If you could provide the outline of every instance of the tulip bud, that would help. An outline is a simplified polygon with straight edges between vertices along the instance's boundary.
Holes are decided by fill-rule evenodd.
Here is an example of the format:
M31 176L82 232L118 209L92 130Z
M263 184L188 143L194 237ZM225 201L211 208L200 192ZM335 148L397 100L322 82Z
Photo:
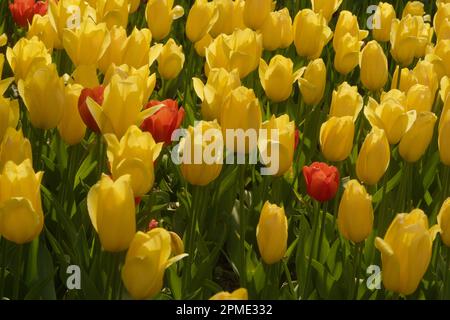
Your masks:
M434 96L431 96L431 92L427 85L416 84L409 89L407 94L406 105L407 110L415 110L418 112L426 112L424 111L430 112L432 108L434 101Z
M236 8L232 0L214 0L214 4L218 13L218 17L211 30L210 33L213 38L217 37L221 34L227 35L232 33L234 30L233 20L233 16L236 14L235 10Z
M220 127L216 121L207 122L201 121L196 124L195 128L191 126L188 129L188 135L181 140L179 149L182 162L180 167L182 175L190 184L200 186L205 186L217 178L221 172L223 159L223 139ZM216 150L217 145L219 149Z
M414 209L409 213L401 213L396 216L387 231L384 239L377 237L375 241L375 246L381 253L383 280L384 287L389 290L406 295L412 294L417 288L428 267L432 253L432 243L435 237L437 229L436 226L428 229L428 218L422 210L418 209ZM408 259L403 258L408 256Z
M222 68L214 68L209 73L207 83L203 84L199 78L193 78L195 92L202 102L201 109L202 116L206 120L220 119L221 110L226 97L228 96L231 91L241 85L238 70L236 69L230 72Z
M253 90L242 86L235 89L233 89L226 99L222 108L220 119L223 135L225 139L227 148L232 152L243 153L251 153L257 146L257 136L262 123L262 115L258 98L255 95ZM244 131L244 134L248 134L245 138L245 144L244 146L235 134L232 141L228 139L227 131L228 129ZM239 117L235 116L239 113Z
M450 112L444 109L441 115L438 132L438 144L441 162L446 166L450 166ZM446 100L450 101L450 99Z
M288 8L283 8L282 10L270 13L262 25L260 31L262 34L263 41L263 45L264 49L271 51L281 48L286 48L290 46L293 41L293 35L292 20L290 16Z
M293 29L294 27L294 43L299 56L306 57L310 60L319 58L325 45L331 40L333 33L327 25L325 18L321 15L309 9L304 9L299 11L294 20Z
M374 127L373 127L370 133L367 135L359 152L356 164L356 171L358 179L368 185L376 185L389 167L390 159L390 146L384 130Z
M341 37L339 47L336 49L334 63L335 70L342 74L346 75L352 71L359 63L360 55L360 50L362 43L358 38L351 36L350 33L346 33L345 35Z
M91 188L88 194L87 201L89 215L93 226L99 236L103 249L109 252L119 252L127 249L136 231L134 194L131 187L130 176L122 176L115 181L108 176L103 174L100 181Z
M9 160L18 165L27 159L32 160L32 151L30 141L25 137L24 137L21 129L16 131L13 127L9 127L6 132L0 144L0 172L2 171L5 165Z
M369 236L372 231L374 217L373 213L372 200L371 196L367 192L365 188L356 180L350 180L346 185L340 202L337 221L338 228L343 237L355 243L358 243L365 240Z
M320 13L325 17L326 21L330 21L333 15L339 8L343 1L344 0L311 0L312 8L314 12L319 13Z
M347 10L340 11L340 14L336 26L334 33L333 40L333 46L336 51L342 42L346 43L341 39L348 33L352 38L356 38L358 42L364 39L368 36L368 31L364 30L360 30L358 22L357 17Z
M17 244L22 244L30 242L36 238L42 230L44 223L44 218L41 201L40 188L43 172L34 173L30 158L19 164L9 161L6 163L0 175L0 234L5 238Z
M256 30L260 29L264 22L267 17L272 10L272 0L246 0L244 8L244 22L247 27Z
M390 39L391 28L392 22L396 17L395 9L390 3L384 2L380 2L374 17L372 29L372 34L374 39L379 42L388 42Z
M56 65L52 64L35 69L29 73L25 80L19 80L18 85L18 90L29 113L31 123L34 127L45 130L55 128L60 122L63 112L65 89L63 79L59 78Z
M418 1L408 1L405 6L402 13L402 18L406 17L407 15L423 17L422 16L425 14L424 5L422 2Z
M327 160L336 162L345 160L350 155L353 145L355 126L354 127L353 117L349 116L343 117L332 117L327 121L322 124L320 131L320 142L322 153Z
M339 187L339 172L336 167L332 166L328 166L327 164L319 162L313 162L309 167L304 165L303 169L303 173L306 185L308 195L316 200L320 202L325 202L333 199L337 192Z
M439 80L434 66L430 61L420 60L416 65L413 71L417 79L419 84L426 85L430 89L432 97L434 97L439 87Z
M405 133L400 142L399 147L399 152L403 159L408 162L416 162L422 157L429 145L433 136L434 126L437 120L437 118L435 114L431 112L419 112L416 120L410 129Z
M209 299L210 300L248 300L248 293L246 289L245 288L241 288L236 290L231 293L223 291L216 294Z
M398 89L401 91L407 93L410 88L416 84L418 84L418 81L414 71L410 70L407 68L403 68L401 69L400 78L400 82L399 84L398 82L399 66L397 66L394 72L392 79L391 85L391 89Z
M154 38L159 41L165 38L170 32L173 20L180 18L184 15L184 11L182 7L178 5L172 8L174 0L149 0L146 7L145 14L146 20L149 28Z
M437 218L438 224L440 228L440 235L443 242L447 247L450 247L450 198L447 198L443 203Z
M450 39L450 2L447 3L443 3L438 5L437 10L434 16L433 25L437 38L437 43L444 39Z
M73 85L66 85L65 91L63 113L61 120L58 126L58 130L62 138L66 143L70 145L74 145L80 143L83 139L85 135L86 130L86 126L83 121L78 110L78 103L82 88L80 85L75 84Z
M283 208L279 207L276 205L266 201L262 209L256 231L256 236L259 250L263 261L267 264L272 264L276 263L282 259L286 252L288 236L288 225L286 216Z
M191 42L195 42L199 41L207 34L208 34L218 18L218 13L214 3L206 0L196 0L194 4L191 8L188 15L186 25L186 34L188 38Z
M51 52L55 46L59 46L59 39L56 30L52 27L49 15L42 16L40 15L34 15L32 22L27 33L27 38L30 39L36 37L45 44L46 48Z
M139 30L135 27L132 32L127 41L123 53L123 64L127 64L131 67L138 68L148 65L149 63L150 42L152 41L152 35L149 29L144 28Z
M302 68L299 72L300 75L303 75L298 80L299 87L304 101L307 105L317 105L322 99L324 94L326 83L326 67L322 59L319 58L310 62L306 68Z
M388 79L388 66L387 59L380 45L375 41L371 41L363 48L362 52L360 65L361 71L360 78L361 76L361 81L365 87L371 91L376 91L382 89L386 83Z
M133 44L128 44L126 31L123 27L119 26L113 26L109 31L110 43L106 50L104 54L98 62L98 66L104 75L112 64L119 65L121 64L124 58L125 47L131 48ZM131 59L135 59L135 57L127 57L126 59L131 63ZM148 53L149 49L147 48L147 62L148 64ZM130 52L128 53L132 54L135 52ZM133 65L140 63L132 63ZM132 39L130 42L134 43ZM145 51L144 46L142 49ZM138 54L141 56L141 53Z
M147 299L153 297L162 290L165 269L169 267L174 263L182 259L188 255L184 254L175 254L172 249L172 241L171 233L161 228L155 228L146 233L138 231L134 236L131 242L130 247L127 253L122 271L122 279L127 290L134 299Z
M115 26L121 26L126 28L128 23L129 5L129 0L97 0L96 7L96 11L97 23L104 22L109 30L110 29Z
M157 59L158 63L158 71L162 78L168 80L175 79L181 71L183 67L185 60L185 56L182 50L182 45L178 46L171 37L163 47L157 45L150 50L159 51L159 54Z
M357 86L350 86L347 82L343 82L338 88L338 89L333 91L331 103L329 117L337 117L352 116L354 121L356 120L363 106L363 98L358 92Z
M260 60L259 75L261 84L268 98L275 102L280 102L289 98L292 92L292 85L295 80L293 69L293 64L292 60L281 55L275 55L270 61L269 65L262 59Z

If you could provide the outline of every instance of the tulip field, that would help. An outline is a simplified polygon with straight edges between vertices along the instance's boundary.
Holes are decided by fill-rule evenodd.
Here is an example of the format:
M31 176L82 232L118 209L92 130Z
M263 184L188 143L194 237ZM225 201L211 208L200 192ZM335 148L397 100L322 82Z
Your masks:
M450 300L450 0L358 0L0 0L0 300L325 300Z

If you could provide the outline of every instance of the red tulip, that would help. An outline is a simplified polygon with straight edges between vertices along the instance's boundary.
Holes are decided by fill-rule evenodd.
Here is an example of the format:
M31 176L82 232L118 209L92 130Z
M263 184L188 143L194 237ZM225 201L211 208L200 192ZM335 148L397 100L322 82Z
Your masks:
M100 85L100 86L93 88L84 88L81 92L78 102L78 107L81 118L88 128L95 132L100 132L98 125L92 115L86 103L87 97L90 97L100 105L102 105L103 101L103 97L104 87Z
M303 166L303 173L305 180L308 194L313 198L320 202L330 201L335 195L338 189L339 185L339 172L336 167L332 166L328 166L327 164L319 162L315 162L309 166Z
M46 0L45 2L41 1L35 2L35 0L14 0L14 3L9 4L9 8L14 19L15 23L22 27L27 27L29 22L31 23L34 15L37 14L41 15L45 15L47 11L48 7L48 3Z
M149 231L158 227L159 224L157 220L153 219L152 219L149 224L148 227L148 229Z
M151 100L145 107L145 109L155 106L159 104L163 104L164 106L151 116L145 119L141 127L142 130L147 131L151 133L156 142L164 142L166 145L171 143L171 138L173 131L179 128L184 117L185 113L184 108L178 108L178 104L176 100L168 99L167 100L161 101Z

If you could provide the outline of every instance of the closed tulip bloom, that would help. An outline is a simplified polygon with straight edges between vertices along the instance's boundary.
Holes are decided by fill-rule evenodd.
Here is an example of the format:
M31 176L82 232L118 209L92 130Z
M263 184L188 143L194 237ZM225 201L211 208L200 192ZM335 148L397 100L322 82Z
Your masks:
M125 28L128 24L129 6L129 0L98 0L96 6L96 12L97 22L100 23L100 22L105 23L108 29L110 29L114 26L121 26Z
M231 91L225 101L221 111L220 122L227 147L229 150L240 153L251 153L257 146L256 136L254 141L249 137L254 133L258 135L262 122L262 114L258 98L255 95L254 90L241 86ZM246 133L250 129L250 135L245 140L245 145L236 141L238 137L235 137L234 141L230 140L229 141L226 133L228 129L237 130L242 130ZM239 113L239 117L235 116Z
M440 120L438 132L438 145L440 157L441 162L446 166L450 166L450 113L448 110L444 110L441 115Z
M433 26L436 33L437 38L437 42L444 39L450 39L450 1L449 3L443 4L439 4L433 20Z
M289 98L292 92L292 85L296 79L293 70L293 64L292 60L281 55L275 55L270 61L269 65L262 59L260 60L259 73L260 82L268 98L275 102L280 102Z
M156 142L162 142L167 145L171 144L172 140L171 138L174 131L179 128L184 118L185 112L182 106L180 109L176 100L169 99L162 101L152 100L144 107L147 109L156 106L160 106L160 109L151 116L145 119L140 128L144 131L150 132Z
M374 99L370 98L368 104L364 110L364 114L372 126L373 127L377 127L384 130L390 144L397 144L407 130L411 127L415 120L416 116L415 111L407 112L406 108L397 101L393 99L388 99L380 104L378 104Z
M294 27L294 42L298 55L305 57L311 60L319 58L325 45L331 40L333 33L331 29L329 28L325 19L322 15L315 12L309 9L304 9L299 11L294 20L293 29Z
M183 67L185 60L185 56L182 49L182 45L178 46L171 37L164 46L155 45L151 50L155 51L159 51L158 58L157 57L158 65L158 71L160 75L163 79L170 80L176 78L181 71Z
M223 138L220 126L218 125L217 121L201 121L196 124L195 128L190 126L187 131L188 135L180 141L180 148L181 164L180 168L183 176L190 184L198 186L205 186L217 178L221 172L223 159ZM219 151L214 149L217 144L219 147Z
M443 203L437 218L438 224L440 228L440 235L443 242L447 247L450 247L450 198L447 198Z
M278 162L277 169L274 175L279 176L284 175L291 167L293 162L295 147L295 125L294 121L290 121L289 117L286 113L277 118L273 114L270 120L263 122L261 128L266 131L266 135L260 135L258 143L260 153L262 157L266 156L271 160L273 150L272 149L272 145L278 145ZM277 130L277 137L272 136L272 130ZM269 163L265 163L266 166L272 165Z
M348 240L358 243L364 241L369 236L372 231L374 217L371 197L367 192L364 186L361 185L357 180L353 179L346 184L345 189L340 202L337 221L339 232Z
M336 167L332 166L328 166L327 164L319 162L315 162L308 166L303 166L303 173L307 189L308 195L314 199L320 202L325 202L333 199L337 192L339 187L340 180L339 176L339 172Z
M209 2L206 0L196 0L194 4L190 9L187 19L186 26L186 34L188 38L191 42L196 42L201 40L211 29L217 20L218 18L218 13L216 8L213 2Z
M32 125L37 128L46 130L54 128L58 125L62 117L63 113L65 90L63 79L58 76L56 65L52 64L35 69L28 75L25 80L19 80L18 85L18 90L28 111Z
M343 82L337 89L333 91L330 109L330 117L337 117L352 116L354 121L356 120L363 106L363 98L358 92L357 86L350 86L347 82Z
M44 218L41 201L40 188L43 172L35 173L32 166L30 159L27 159L20 164L9 161L6 163L0 175L0 235L5 238L17 244L22 244L30 242L39 235L43 228L44 222Z
M405 6L402 13L402 18L407 16L408 15L414 16L418 16L422 17L425 14L424 5L422 2L418 1L408 1Z
M431 112L419 112L416 120L410 129L405 133L400 142L399 147L399 152L403 159L408 162L416 162L422 157L429 145L433 136L434 127L437 120L437 118L435 114Z
M372 32L373 38L379 42L388 42L390 39L391 28L392 22L396 17L396 13L394 7L390 3L384 2L380 2L374 17L373 24Z
M286 48L290 46L293 41L293 33L292 20L290 16L288 8L284 8L279 11L271 12L265 20L260 29L263 39L263 45L264 49L271 51L281 48Z
M377 237L375 241L375 246L381 253L383 280L384 287L388 290L407 295L412 294L417 288L428 267L432 253L432 244L437 232L436 226L429 229L428 224L428 218L422 210L418 209L414 209L409 213L401 213L396 216L386 232L384 239Z
M231 34L234 30L233 20L233 16L236 14L235 10L236 8L234 4L233 0L214 0L213 2L215 6L218 13L218 17L217 20L212 27L210 33L213 38L217 37L221 34L228 35L226 34Z
M386 83L388 79L388 66L387 59L380 45L375 41L370 41L362 50L360 66L361 70L361 81L365 87L371 91L376 91L382 89Z
M18 165L28 159L32 160L32 151L30 142L23 134L21 129L16 131L13 127L9 127L6 132L0 144L0 172L2 171L5 165L9 161L11 161Z
M306 68L301 69L299 73L302 76L298 79L298 83L304 102L308 105L317 105L322 99L324 94L326 83L326 67L322 59L319 58L310 62Z
M434 97L436 93L439 88L439 80L434 66L431 62L424 60L420 60L416 65L413 70L419 84L426 85L430 89L432 97Z
M358 22L357 17L347 10L340 11L340 14L336 26L334 33L333 40L333 46L335 50L337 50L342 41L342 38L347 34L360 41L364 39L368 36L368 30L360 30Z
M245 288L241 288L229 293L231 292L220 292L211 297L209 300L248 300L248 293L246 289Z
M244 16L245 0L234 0L233 3L233 14L231 18L233 18L231 20L232 26L234 30L239 29L243 30L243 29L247 28L244 21ZM272 2L272 11L275 7L273 3Z
M244 8L244 22L247 27L256 30L260 29L264 22L264 21L272 10L272 0L246 0Z
M445 75L450 76L450 65L449 67L450 61L450 39L448 40L442 40L437 43L434 49L434 54L438 56L441 60L444 67Z
M117 180L121 176L129 175L132 189L135 197L142 197L152 189L155 178L153 164L159 155L162 147L162 143L156 143L150 133L141 131L137 126L133 125L128 128L124 136L120 140L113 134L106 134L104 136L108 144L108 150L107 154L113 179Z
M11 68L15 76L16 81L23 79L27 76L31 68L37 68L41 66L45 66L51 64L51 57L44 43L36 37L32 37L31 39L22 38L16 43L12 49L8 47L6 53L6 57Z
M145 66L149 64L150 44L152 40L152 34L149 29L145 28L139 30L135 27L129 37L126 43L125 47L123 51L123 58L122 63L131 66L129 67L139 68Z
M103 174L99 182L92 187L89 192L87 198L87 203L89 215L92 224L99 236L101 244L105 251L112 252L119 252L128 249L131 242L136 231L135 206L134 197L130 181L130 176L121 176L115 182L107 175Z
M367 135L359 152L356 164L356 171L358 179L368 185L376 185L389 167L390 159L390 146L384 130L376 127L373 127L369 134Z
M354 132L355 128L352 116L346 116L344 117L332 117L327 121L322 124L320 131L320 143L322 152L325 158L329 161L344 161L349 155L353 146Z
M174 263L187 256L186 254L178 254L172 250L172 246L173 238L167 230L160 228L155 228L146 233L139 231L134 235L125 259L125 263L122 270L122 279L127 290L134 299L148 299L153 297L160 292L163 286L163 281L165 269L169 267Z
M201 109L202 117L206 120L220 119L221 110L225 99L231 91L241 85L241 84L237 68L230 72L222 68L216 68L211 70L210 70L207 82L205 85L199 78L193 78L194 85L194 89L197 95L202 102Z
M352 71L359 63L360 57L360 49L363 42L358 40L358 38L354 37L349 33L347 33L341 37L341 41L338 47L335 52L334 66L337 71L342 74L346 75Z
M407 110L415 110L418 112L427 111L431 111L434 100L434 96L431 95L431 92L427 85L416 84L409 89L407 94L406 105Z
M276 263L282 259L286 253L288 236L288 225L286 216L283 208L266 201L262 209L256 231L256 236L259 250L262 258L265 263L270 265Z
M63 108L63 114L60 122L58 126L58 130L60 134L63 141L70 145L75 145L81 142L85 135L86 130L86 126L83 121L80 115L78 108L78 104L79 98L83 89L81 85L75 84L68 84L65 89L64 101Z
M174 0L149 0L146 7L145 14L146 20L149 28L152 34L154 39L159 40L164 39L170 32L173 20L180 18L184 15L184 11L182 7L178 5L173 8Z
M344 0L311 0L312 8L314 12L319 13L320 13L325 17L326 21L330 21L333 15L339 8L343 1Z
M399 66L397 66L394 72L392 79L391 85L391 89L398 89L403 92L407 93L410 88L416 84L418 84L418 80L413 70L409 70L408 68L401 68L400 81L399 87L396 86L398 86L398 82Z
M447 73L447 67L444 59L434 53L432 49L429 49L429 53L428 51L425 56L423 61L429 62L433 65L438 81L442 81L441 80ZM443 43L444 40L439 41ZM436 46L435 49L433 50L436 50Z
M51 24L51 21L49 15L42 16L40 15L35 15L29 28L27 34L27 38L30 39L36 36L39 40L43 42L48 50L51 51L56 46L60 46L58 34Z

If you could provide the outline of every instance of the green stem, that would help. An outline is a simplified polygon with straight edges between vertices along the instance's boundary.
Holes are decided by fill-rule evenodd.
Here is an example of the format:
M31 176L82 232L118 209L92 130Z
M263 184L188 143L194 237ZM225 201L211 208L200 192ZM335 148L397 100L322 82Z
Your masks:
M356 257L355 255L354 274L354 282L352 295L352 299L356 301L358 293L359 285L359 269L360 269L362 253L364 245L364 241L359 243L355 245L355 249Z
M321 249L322 247L323 237L325 229L326 219L326 215L328 204L328 202L325 202L324 205L323 210L319 210L319 216L321 220L319 235L319 240L316 258L317 258L318 261L320 261Z
M289 270L287 264L286 260L283 259L282 263L286 278L288 282L289 288L292 296L295 300L295 289L293 284L291 275Z
M18 260L16 272L15 276L15 280L13 290L13 297L16 301L19 297L20 286L22 271L23 257L24 245L18 245Z
M306 275L305 282L302 295L302 299L306 299L310 281L309 276L310 276L312 261L312 256L314 252L314 248L315 240L317 232L317 228L319 211L319 203L316 201L314 201L313 220L313 224L312 226L313 232L311 240L310 249L308 260L307 272Z

